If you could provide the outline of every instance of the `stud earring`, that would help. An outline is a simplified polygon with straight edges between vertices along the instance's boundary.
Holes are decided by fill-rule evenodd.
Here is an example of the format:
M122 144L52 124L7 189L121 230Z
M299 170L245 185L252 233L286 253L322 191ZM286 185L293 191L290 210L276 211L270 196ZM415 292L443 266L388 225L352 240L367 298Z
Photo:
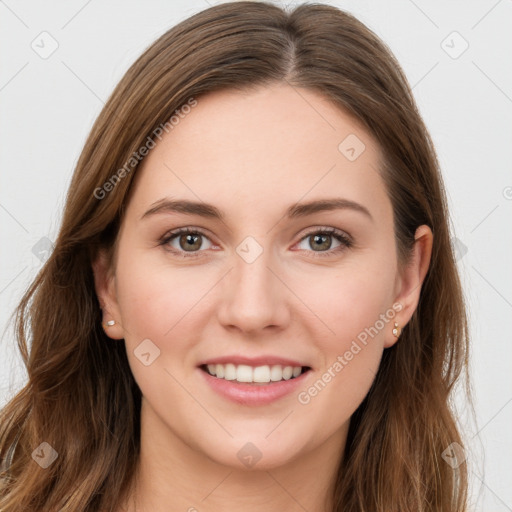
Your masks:
M104 326L105 327L109 327L115 325L115 320L110 320L103 324Z
M394 325L394 327L392 331L393 335L398 338L400 336L401 332L401 328L399 327L398 323L395 322Z

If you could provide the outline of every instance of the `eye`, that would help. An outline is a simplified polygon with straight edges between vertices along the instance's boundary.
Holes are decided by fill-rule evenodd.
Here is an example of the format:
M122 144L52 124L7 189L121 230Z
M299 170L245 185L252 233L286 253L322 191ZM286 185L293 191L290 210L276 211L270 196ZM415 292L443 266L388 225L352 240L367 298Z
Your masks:
M204 232L196 228L192 229L188 228L182 228L168 233L160 240L159 244L165 246L170 251L184 257L196 257L201 255L199 249L203 248L203 241L209 239ZM178 247L170 243L172 242L176 242Z
M314 257L324 257L331 256L335 253L338 253L352 246L352 242L349 236L342 232L334 228L323 228L311 231L302 238L300 243L305 241L310 248L316 248L321 250L313 250L314 254ZM339 245L333 249L331 247L333 238L339 242Z
M201 249L205 249L203 245L204 240L211 241L203 231L197 228L181 228L170 232L163 236L159 243L171 252L185 258L201 256ZM313 257L325 257L330 256L352 246L352 242L349 236L342 232L334 228L318 228L304 236L299 243L307 241L310 248L317 249L309 252L317 253ZM333 249L331 247L333 238L338 241L339 245Z

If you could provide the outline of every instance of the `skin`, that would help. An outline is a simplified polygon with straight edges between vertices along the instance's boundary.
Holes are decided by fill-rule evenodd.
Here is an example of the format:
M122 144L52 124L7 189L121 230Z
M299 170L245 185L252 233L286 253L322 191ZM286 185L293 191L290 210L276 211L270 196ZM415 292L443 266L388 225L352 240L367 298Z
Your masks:
M108 269L103 252L93 264L97 294L103 306L103 322L114 319L116 324L105 329L111 339L125 341L130 367L143 395L141 414L141 454L136 490L119 510L259 511L306 510L313 512L329 510L329 495L346 440L350 418L370 389L384 350L398 341L392 333L394 320L403 328L414 313L431 257L432 233L427 226L418 227L412 260L406 268L398 267L393 228L393 209L378 170L381 154L378 145L357 121L335 107L318 93L279 84L249 92L221 91L206 95L148 154L139 169L118 237L118 249L113 268ZM266 406L239 405L217 394L205 382L196 366L207 358L236 353L252 356L270 354L298 359L313 368L299 392L308 389L348 350L356 336L374 323L397 302L403 307L336 375L308 404L299 403L296 392ZM209 202L225 213L225 221L169 212L139 219L152 205L164 197ZM372 219L357 211L348 209L319 212L304 218L285 219L285 209L298 202L343 196L368 208ZM208 233L194 246L200 257L186 259L170 252L157 242L168 231L183 227L200 228ZM355 161L349 161L337 147L351 133L365 143L365 149ZM160 355L147 367L133 354L137 346L148 337L160 350ZM247 236L253 237L264 251L250 264L235 251ZM349 234L354 244L347 248L330 235L324 244L311 236L329 226ZM263 456L253 467L243 466L236 453L251 441ZM166 244L188 255L179 235Z

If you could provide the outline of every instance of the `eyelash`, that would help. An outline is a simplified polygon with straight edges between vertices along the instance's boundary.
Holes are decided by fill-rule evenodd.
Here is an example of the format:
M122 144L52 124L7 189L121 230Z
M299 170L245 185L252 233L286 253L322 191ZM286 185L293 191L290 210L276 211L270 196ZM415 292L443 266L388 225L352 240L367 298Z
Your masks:
M326 251L306 251L309 252L313 252L315 257L331 257L334 253L338 253L353 246L353 241L344 233L337 229L327 227L329 228L318 228L307 233L301 238L299 242L307 238L312 235L319 234L326 234L332 236L342 244L337 248ZM197 228L192 229L188 228L181 228L167 233L159 240L159 245L165 246L174 238L182 234L192 233L193 234L199 234L207 238L209 238L205 232ZM184 258L193 258L200 257L203 251L189 252L177 250L166 246L166 251L167 250Z

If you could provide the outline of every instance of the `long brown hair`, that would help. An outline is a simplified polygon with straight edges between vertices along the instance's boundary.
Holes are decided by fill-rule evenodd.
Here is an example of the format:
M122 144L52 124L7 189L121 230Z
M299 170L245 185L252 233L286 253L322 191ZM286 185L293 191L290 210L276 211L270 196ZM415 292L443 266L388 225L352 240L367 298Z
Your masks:
M418 225L427 224L435 235L430 266L422 288L418 308L403 332L400 342L385 350L376 380L353 416L334 491L334 512L363 511L367 512L412 511L460 512L467 509L467 464L453 468L443 460L442 452L454 442L463 446L450 402L453 384L464 374L467 383L468 329L464 301L450 240L447 203L435 151L402 70L386 45L356 18L332 6L304 3L290 12L270 3L239 2L216 5L192 16L166 32L139 57L118 84L92 128L74 172L55 249L23 297L16 311L16 337L28 374L28 382L1 411L0 454L4 462L0 490L0 508L4 511L115 511L132 480L139 453L141 393L131 373L123 344L111 343L101 327L101 310L95 291L91 263L101 246L112 252L137 166L130 160L158 128L165 125L177 109L211 91L223 89L245 90L278 82L319 92L337 107L359 119L379 143L384 155L380 170L393 206L396 242L401 265L408 260ZM35 451L57 452L57 458L46 468L36 463Z

